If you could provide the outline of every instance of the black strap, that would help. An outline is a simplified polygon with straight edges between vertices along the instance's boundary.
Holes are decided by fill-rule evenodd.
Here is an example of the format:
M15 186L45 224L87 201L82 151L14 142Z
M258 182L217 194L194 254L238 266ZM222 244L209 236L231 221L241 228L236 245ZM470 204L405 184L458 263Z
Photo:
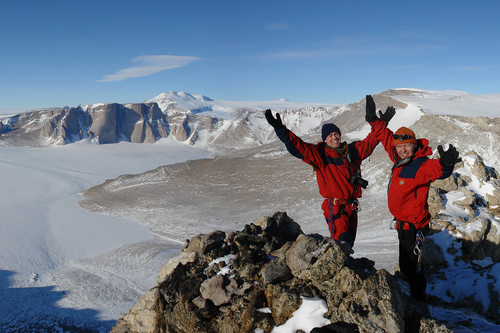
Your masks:
M404 225L407 224L408 224L409 228L409 233L410 239L415 239L416 235L416 229L414 224L409 222L403 221L398 221L400 220L396 221L399 223L399 228L397 228L398 235L398 239L401 240L405 239L404 234Z
M339 204L339 211L334 215L333 215L328 219L327 218L327 223L332 222L332 223L340 217L341 217L342 214L347 214L345 210L345 204L341 204L340 206ZM330 218L331 220L330 222L329 220Z

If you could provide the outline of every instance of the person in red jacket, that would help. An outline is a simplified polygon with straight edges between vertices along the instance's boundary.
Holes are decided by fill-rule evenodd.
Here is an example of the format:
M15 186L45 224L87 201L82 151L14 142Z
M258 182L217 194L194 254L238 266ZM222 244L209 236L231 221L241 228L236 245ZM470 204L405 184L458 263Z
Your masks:
M299 158L313 167L315 171L320 194L325 198L322 204L324 215L328 225L331 237L336 240L345 242L353 246L355 241L358 222L357 213L359 203L357 199L361 196L362 192L361 188L366 188L368 182L361 177L360 165L363 160L371 155L378 142L375 135L374 130L386 126L384 122L377 118L371 122L372 130L365 139L347 144L341 140L341 131L335 124L329 123L322 126L322 141L316 144L306 143L283 125L279 113L274 117L270 109L264 111L268 123L273 126L277 135L292 155Z
M409 128L401 127L394 133L386 127L378 127L376 134L394 164L391 170L391 177L388 188L388 206L391 213L394 217L399 240L399 266L404 278L410 285L411 296L420 300L425 300L426 279L421 264L421 248L424 237L429 230L430 217L427 200L430 184L437 179L444 179L451 175L455 164L460 160L458 151L450 143L448 151L443 151L442 145L437 147L441 158L431 160L432 150L427 139L417 139L414 132ZM385 114L380 114L387 124L395 113L395 109L389 106ZM367 115L367 120L374 121L375 113Z

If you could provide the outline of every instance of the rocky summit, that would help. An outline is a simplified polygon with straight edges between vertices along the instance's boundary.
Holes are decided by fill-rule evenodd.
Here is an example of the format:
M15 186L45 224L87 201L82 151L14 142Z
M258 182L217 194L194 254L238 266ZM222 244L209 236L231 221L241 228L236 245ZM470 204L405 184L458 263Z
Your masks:
M356 259L350 256L352 251L349 245L317 234L304 234L299 225L284 213L276 213L272 216L259 219L245 227L242 231L230 232L215 231L208 234L197 235L186 242L179 256L173 258L163 266L156 285L140 298L137 304L117 322L112 332L271 332L274 327L285 324L301 306L305 298L313 297L325 301L327 309L323 316L328 324L313 329L312 332L452 332L446 326L431 317L427 305L412 298L402 291L402 280L383 269L374 269L374 262L365 258Z

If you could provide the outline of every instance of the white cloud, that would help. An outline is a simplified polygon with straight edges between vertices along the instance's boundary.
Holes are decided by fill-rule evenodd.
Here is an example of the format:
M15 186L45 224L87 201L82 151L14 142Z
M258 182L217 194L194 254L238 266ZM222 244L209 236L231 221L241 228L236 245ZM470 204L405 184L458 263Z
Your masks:
M279 22L274 22L266 25L266 30L271 30L269 31L276 30L289 30L291 27L287 24Z
M137 63L137 66L127 68L120 70L114 74L106 75L101 79L96 82L109 82L122 81L131 78L147 76L166 70L176 68L182 67L201 58L188 56L158 55L144 55L132 59L132 62Z
M427 54L442 50L446 47L432 40L430 42L419 35L408 32L399 32L391 35L355 36L340 37L335 39L316 41L308 41L298 45L293 45L294 49L263 55L262 58L279 59L310 59L341 58L357 56L403 56L419 54Z
M263 58L277 59L312 59L327 58L348 56L357 55L363 55L369 53L365 50L339 50L317 49L309 49L307 50L298 50L281 52L265 55L264 54Z

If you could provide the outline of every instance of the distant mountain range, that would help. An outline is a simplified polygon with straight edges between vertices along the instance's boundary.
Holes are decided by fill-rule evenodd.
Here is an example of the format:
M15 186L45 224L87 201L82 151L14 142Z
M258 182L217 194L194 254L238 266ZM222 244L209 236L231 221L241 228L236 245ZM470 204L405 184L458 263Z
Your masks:
M179 92L165 92L143 103L121 104L96 104L37 110L4 117L2 121L2 134L0 138L0 146L42 146L56 144L67 144L82 140L105 144L125 141L137 143L152 143L171 136L179 141L213 150L216 154L258 146L276 139L265 121L262 111L269 108L280 112L287 127L299 135L317 134L323 122L333 121L353 137L362 136L367 129L364 120L364 100L348 105L332 105L292 102L282 99L275 101L218 101L205 96ZM390 125L410 126L414 124L420 135L435 135L444 142L457 143L459 147L465 143L473 150L479 145L478 152L484 156L485 149L491 152L490 157L499 156L497 146L488 143L499 141L500 94L477 96L457 91L432 91L412 89L393 89L374 95L378 107L383 110L388 105L394 105L400 111ZM363 133L356 133L364 127ZM441 126L428 126L437 123ZM441 129L450 127L446 132ZM475 119L468 119L463 116L468 116ZM500 165L495 157L495 164Z
M67 144L82 140L88 140L101 144L105 144L126 141L137 143L152 143L172 135L178 141L215 148L237 148L254 146L269 140L268 136L263 137L260 132L262 116L255 110L261 110L265 107L290 108L308 108L316 112L319 124L323 110L339 108L335 106L322 107L293 103L283 100L271 102L244 102L214 101L207 97L180 92L167 92L143 103L123 104L94 104L75 107L46 109L22 113L2 119L2 136L0 141L2 145L17 146L41 146L55 144ZM254 126L256 118L259 124Z
M257 146L276 140L263 115L263 110L269 108L280 112L286 126L300 136L315 135L313 141L319 139L319 128L326 121L335 122L350 139L362 138L369 130L364 120L364 100L347 105L334 105L295 103L283 99L275 101L217 101L205 96L179 92L165 92L143 103L123 104L95 104L72 107L37 110L4 117L2 121L2 134L0 138L0 146L42 146L56 144L67 144L82 140L105 144L125 141L137 143L152 143L172 136L178 141L212 150L216 154L223 154ZM500 165L499 148L496 143L500 138L500 94L477 96L457 91L433 91L413 89L393 89L374 95L378 108L385 110L386 105L394 105L399 111L389 126L414 126L414 130L420 135L443 144L452 143L463 149L475 151L496 166Z

